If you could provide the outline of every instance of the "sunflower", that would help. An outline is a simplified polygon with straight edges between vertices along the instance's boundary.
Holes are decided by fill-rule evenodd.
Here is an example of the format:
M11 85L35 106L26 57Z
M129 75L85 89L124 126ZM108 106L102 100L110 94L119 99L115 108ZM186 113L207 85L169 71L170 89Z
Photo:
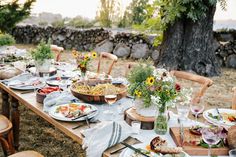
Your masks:
M75 50L72 50L72 56L75 58L77 58L79 54L79 52Z
M97 53L96 52L92 52L92 58L95 58L93 59L97 58Z
M142 92L137 90L134 91L136 92L134 92L137 97L140 98L142 96Z
M84 59L85 60L89 60L90 56L87 54L85 54Z
M146 80L146 84L150 86L152 86L154 84L155 80L156 79L152 76L148 77Z

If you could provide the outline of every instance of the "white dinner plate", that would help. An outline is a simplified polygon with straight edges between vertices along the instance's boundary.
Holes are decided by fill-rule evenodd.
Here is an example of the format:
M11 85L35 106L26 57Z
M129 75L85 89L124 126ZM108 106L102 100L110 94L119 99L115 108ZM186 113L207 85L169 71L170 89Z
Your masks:
M123 150L119 156L120 157L132 157L132 156L135 152L129 148L127 148ZM136 148L139 149L137 148L145 149L145 148L147 144L143 143L140 144L137 144L132 146ZM152 156L150 157L161 157L161 156L156 154ZM190 157L187 153L183 152L185 155L184 157ZM142 157L142 155L139 156Z
M69 122L76 121L74 122L79 121L83 121L87 118L83 117L79 118L75 120L71 120L75 118L69 118L65 117L62 113L56 113L56 109L61 106L65 106L69 104L63 104L61 105L54 106L49 109L49 115L53 118L61 121L65 121ZM89 104L83 103L72 103L74 104L83 105L90 106L91 108L91 110L87 111L88 113L91 112L92 112L92 113L87 116L88 118L89 119L95 117L98 113L98 109L94 106ZM96 111L94 112L91 111Z
M216 125L227 126L232 126L236 124L236 122L232 122L228 121L223 118L223 120L218 120L213 118L209 116L209 113L211 113L214 115L212 116L217 116L218 114L216 110L217 109L210 109L208 110L207 110L203 112L203 116L207 121ZM222 108L218 109L221 114L226 113L230 114L234 114L236 117L236 110L229 109L225 109Z

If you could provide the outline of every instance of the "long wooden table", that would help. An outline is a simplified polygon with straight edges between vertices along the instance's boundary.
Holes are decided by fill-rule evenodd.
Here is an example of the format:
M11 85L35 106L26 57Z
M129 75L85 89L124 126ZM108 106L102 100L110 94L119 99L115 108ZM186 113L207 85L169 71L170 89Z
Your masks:
M11 119L12 123L13 123L14 143L15 148L18 149L20 141L19 140L19 136L20 114L18 109L19 105L20 104L24 105L28 108L51 124L53 125L71 138L80 144L82 144L83 140L83 136L80 132L85 129L87 128L87 126L83 126L75 130L71 129L79 124L75 122L66 122L58 121L52 118L46 113L43 110L43 105L39 103L36 102L36 96L34 92L29 93L25 94L21 94L22 91L13 90L4 84L0 82L0 87L2 95L2 114ZM110 156L110 151L112 151L112 148L105 152L104 152L103 156L106 157ZM92 127L96 124L91 124L91 128Z

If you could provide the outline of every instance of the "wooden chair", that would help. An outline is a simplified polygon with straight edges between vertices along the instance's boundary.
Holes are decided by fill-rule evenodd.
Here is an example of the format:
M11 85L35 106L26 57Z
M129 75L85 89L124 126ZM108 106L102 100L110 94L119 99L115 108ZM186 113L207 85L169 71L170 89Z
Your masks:
M232 109L236 110L236 88L235 86L232 90L233 92L232 105Z
M44 156L39 153L34 151L22 151L24 152L20 152L9 156L10 157L42 157Z
M107 75L111 75L110 74L112 70L113 65L117 62L118 58L118 57L110 53L105 52L101 52L100 54L97 70L98 75L100 72L101 62L103 58L107 58L111 60L112 60L112 62L108 70Z
M172 70L170 73L177 78L183 79L199 83L201 86L200 90L195 94L192 100L192 103L199 103L201 98L204 94L208 88L209 87L213 84L213 81L211 79L198 75L187 72L181 71Z
M62 47L60 47L56 45L51 45L51 51L52 51L56 54L55 61L58 62L60 61L61 55L61 54L64 50L64 48Z
M12 124L5 116L1 115L0 116L0 142L2 146L3 150L5 156L15 153L15 150L13 144L13 137Z

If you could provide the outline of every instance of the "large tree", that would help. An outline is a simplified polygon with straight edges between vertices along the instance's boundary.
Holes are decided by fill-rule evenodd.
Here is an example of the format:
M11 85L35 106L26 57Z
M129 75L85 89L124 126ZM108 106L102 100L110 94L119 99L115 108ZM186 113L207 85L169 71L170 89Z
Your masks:
M19 22L25 18L30 15L31 5L32 7L33 2L37 1L35 0L26 0L26 2L22 4L18 1L20 0L11 0L13 1L5 0L0 0L0 31L4 32L8 32Z
M159 29L163 30L163 38L160 47L160 56L158 61L157 59L156 65L165 66L174 69L195 71L196 73L207 76L214 76L220 74L220 66L216 58L213 46L213 20L216 8L217 0L155 0L154 3L149 10L154 14L158 10L158 15L150 17L152 24L158 24L152 21L157 21L161 23ZM222 7L225 5L225 1L221 0Z

